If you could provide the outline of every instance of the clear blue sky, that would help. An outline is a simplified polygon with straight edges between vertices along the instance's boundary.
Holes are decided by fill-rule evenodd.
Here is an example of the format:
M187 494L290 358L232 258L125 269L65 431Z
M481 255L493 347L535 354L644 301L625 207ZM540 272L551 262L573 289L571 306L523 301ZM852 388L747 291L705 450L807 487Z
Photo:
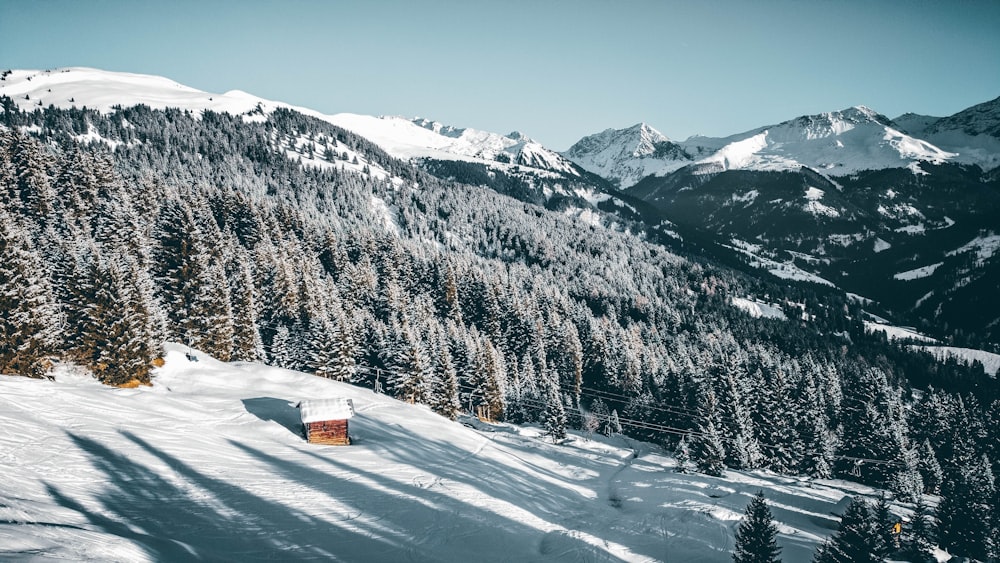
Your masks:
M892 118L906 111L944 116L1000 95L1000 1L803 1L627 1L556 0L348 1L138 1L0 0L0 68L83 66L160 75L212 93L236 89L330 113L347 112L428 117L449 124L501 132L519 130L562 151L585 134L644 121L676 140L693 134L726 135L806 114L865 104Z

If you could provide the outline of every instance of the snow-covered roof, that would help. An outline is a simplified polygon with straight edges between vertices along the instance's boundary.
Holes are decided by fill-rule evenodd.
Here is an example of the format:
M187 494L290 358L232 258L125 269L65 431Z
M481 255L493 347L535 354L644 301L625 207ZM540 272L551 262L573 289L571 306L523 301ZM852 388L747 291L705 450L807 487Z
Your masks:
M300 415L302 423L307 424L313 422L332 420L345 420L354 416L354 409L352 400L343 398L334 398L330 399L326 399L304 400L299 403Z

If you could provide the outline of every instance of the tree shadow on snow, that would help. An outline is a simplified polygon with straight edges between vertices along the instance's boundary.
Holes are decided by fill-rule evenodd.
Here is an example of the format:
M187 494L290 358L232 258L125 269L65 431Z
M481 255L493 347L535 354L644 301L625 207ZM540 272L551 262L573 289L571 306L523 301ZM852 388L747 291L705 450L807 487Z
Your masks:
M153 561L208 560L212 561L301 560L353 560L351 555L344 556L343 547L350 546L348 554L372 554L370 560L392 560L398 557L399 544L361 526L348 526L322 511L308 513L277 501L261 497L219 478L206 475L183 461L149 444L137 436L124 432L125 437L168 467L167 471L156 471L90 438L70 433L71 440L91 458L93 465L105 475L105 490L84 502L47 483L47 490L55 502L82 515L88 523L85 527L127 539L146 552Z
M298 437L303 437L302 425L299 410L286 400L270 397L257 397L259 398L242 399L246 411L264 421L274 421Z
M304 451L305 455L324 464L299 464L238 442L231 444L266 464L289 480L326 492L348 508L362 514L378 515L380 526L403 533L412 539L405 558L417 561L446 559L488 561L621 561L601 548L559 531L546 531L510 518L502 513L470 504L454 496L435 475L417 476L409 483L385 474L381 467L372 467L368 470L336 461L338 448L318 448ZM472 474L444 471L438 477L482 485L482 467L471 467ZM421 451L418 445L414 454L425 462L441 452ZM562 518L551 518L546 514L535 514L551 523L558 523ZM528 506L527 511L537 513Z

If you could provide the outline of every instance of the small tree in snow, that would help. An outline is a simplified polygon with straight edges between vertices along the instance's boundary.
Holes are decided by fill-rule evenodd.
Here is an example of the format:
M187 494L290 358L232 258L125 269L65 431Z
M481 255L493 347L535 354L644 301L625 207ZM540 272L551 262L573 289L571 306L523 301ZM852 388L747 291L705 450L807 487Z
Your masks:
M733 555L734 563L778 563L781 548L777 546L775 539L778 530L771 513L764 499L763 492L758 492L746 507L744 518L740 524L735 537L736 543Z

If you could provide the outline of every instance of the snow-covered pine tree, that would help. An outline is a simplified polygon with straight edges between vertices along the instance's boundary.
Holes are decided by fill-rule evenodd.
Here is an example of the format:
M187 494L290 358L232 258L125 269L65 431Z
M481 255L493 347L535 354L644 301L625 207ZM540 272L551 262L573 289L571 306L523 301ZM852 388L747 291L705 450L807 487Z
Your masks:
M520 389L519 393L520 401L518 407L520 419L524 422L535 422L540 421L544 397L540 389L533 361L527 351L522 357L520 364Z
M781 551L776 542L776 537L778 530L770 510L767 505L762 490L751 499L746 508L743 519L736 532L733 556L734 563L776 563L780 561L779 555Z
M394 396L400 399L422 404L427 404L428 382L431 367L424 344L415 330L407 323L395 327L396 340L394 358L394 364L395 372L389 380L390 388Z
M861 497L854 497L846 508L836 532L817 551L813 559L813 563L880 563L884 560L880 553L881 540L870 505Z
M449 349L446 342L438 348L437 361L435 368L435 384L430 391L430 406L436 412L452 420L456 419L461 409L459 394L458 378Z
M682 436L674 450L674 455L676 463L675 470L679 473L688 473L690 460L690 448L687 434Z
M474 401L487 407L491 418L495 420L503 420L506 412L506 369L502 355L487 336L483 336L476 349L475 365L472 384Z
M543 415L543 422L546 433L555 443L563 440L567 437L566 426L567 422L562 399L557 383L558 379L558 375L550 372L546 380L543 384L547 389L545 400L545 409Z
M15 189L18 196L10 199L16 209L21 209L26 214L34 217L41 223L45 222L54 209L56 194L50 180L49 171L55 164L53 158L41 143L16 128L8 133L9 151L15 175Z
M832 474L834 453L836 448L835 435L830 429L819 388L811 370L804 368L797 387L796 399L803 414L799 417L798 432L803 444L803 454L799 466L799 470L813 477L820 478L830 478Z
M893 526L898 520L892 513L889 504L888 499L884 492L880 492L879 497L872 510L872 514L878 534L879 542L879 553L883 558L887 558L896 550L895 539L893 532Z
M988 458L984 455L978 456L968 447L960 445L955 448L957 458L950 463L949 476L942 488L942 498L937 509L938 523L936 533L940 546L955 554L985 561L988 554L989 541L993 528L993 516L992 504L995 493L994 479Z
M230 292L233 330L233 346L232 359L238 361L253 362L262 361L267 357L259 327L260 313L260 303L254 279L253 268L249 254L233 250L237 257L229 262L227 276L231 288Z
M213 253L204 249L192 256L195 278L192 279L185 289L189 292L185 317L179 323L188 342L195 348L203 351L222 361L229 361L233 351L234 329L230 293L222 265Z
M934 563L936 559L933 553L934 543L932 518L928 512L928 508L922 496L918 499L910 520L900 556L914 563Z
M690 449L691 457L699 471L711 476L723 476L725 468L725 451L717 422L719 416L717 403L714 392L706 383L701 388L699 399L698 420Z
M287 369L293 369L295 364L293 345L291 341L292 339L289 328L283 324L274 329L274 334L269 349L269 364Z
M846 400L851 410L842 417L843 431L839 454L848 457L881 460L890 463L872 464L862 477L865 483L881 487L891 486L897 465L903 462L908 445L905 433L905 419L899 392L891 387L883 370L876 368L868 367L851 374L850 385L845 386ZM840 473L846 476L849 472L849 461L840 463Z
M731 361L715 377L719 392L718 407L720 411L721 430L723 437L723 445L725 449L727 465L739 469L750 469L758 466L763 458L749 411L746 406L736 378L744 371L743 367Z
M0 311L4 311L0 318L0 372L40 377L47 368L46 358L57 353L62 346L59 335L65 318L60 310L50 280L45 276L46 269L34 249L29 234L17 224L11 215L0 209Z
M334 343L334 361L333 378L339 381L355 382L358 377L358 368L357 363L358 347L355 332L355 325L344 310L337 308L333 311L334 329L333 337Z
M86 354L86 362L101 382L111 385L130 385L134 383L148 383L152 360L156 352L151 347L151 340L149 332L149 312L145 309L134 285L135 276L130 273L122 257L112 256L91 263L91 268L89 285L94 288L95 292L86 309L84 324L82 328L81 345Z
M601 398L596 398L591 402L590 409L592 415L596 421L597 425L597 431L609 436L612 434L610 426L610 413L607 405Z
M336 329L333 322L326 318L318 316L310 319L307 338L309 343L307 347L308 353L307 368L318 376L337 380L336 367L336 348L335 335Z

